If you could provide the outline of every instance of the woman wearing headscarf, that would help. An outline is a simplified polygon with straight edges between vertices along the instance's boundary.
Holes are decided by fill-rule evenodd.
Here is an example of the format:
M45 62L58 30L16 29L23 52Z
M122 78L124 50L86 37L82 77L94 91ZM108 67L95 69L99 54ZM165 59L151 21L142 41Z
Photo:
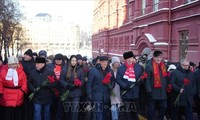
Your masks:
M63 87L64 92L65 91L68 91L68 94L63 102L65 103L64 105L65 109L64 107L66 113L65 114L65 120L70 118L70 120L78 120L78 113L80 98L82 95L81 88L83 84L84 78L82 69L77 66L77 60L76 55L71 55L67 68L62 70L61 75L60 82Z
M27 88L27 84L26 75L21 64L19 64L19 62L17 58L13 56L12 56L8 58L8 65L1 69L0 74L0 106L3 106L4 108L4 120L21 120L21 114L22 116L21 110L22 112L22 106L24 102L24 94L26 94L28 90Z

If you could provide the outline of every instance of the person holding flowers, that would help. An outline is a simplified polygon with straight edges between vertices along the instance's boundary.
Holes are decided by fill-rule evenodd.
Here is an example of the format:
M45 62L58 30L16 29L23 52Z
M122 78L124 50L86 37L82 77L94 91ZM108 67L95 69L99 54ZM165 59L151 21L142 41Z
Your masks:
M53 103L51 107L51 112L54 114L50 115L53 117L51 118L55 118L55 120L62 120L63 114L64 112L62 103L60 99L60 93L62 89L62 87L59 83L58 81L58 85L57 83L55 88L53 88L53 89L55 93L55 97ZM56 54L54 59L53 59L52 63L47 64L47 68L48 68L53 71L54 71L54 72L56 76L56 80L59 81L60 81L60 76L62 69L66 68L66 67L63 55L59 53L57 54Z
M139 85L141 84L136 84L137 80L139 79L143 72L143 68L139 64L135 62L135 56L132 51L127 51L129 52L124 52L123 57L125 60L124 64L123 64L118 68L116 77L116 81L120 87L121 96L123 104L124 104L123 107L124 108L123 113L123 118L127 120L139 120L138 116L139 102ZM123 92L123 96L122 94Z
M186 120L193 120L193 116L192 105L193 98L195 94L196 86L194 77L194 73L189 69L189 61L186 59L182 59L179 66L178 65L177 69L171 72L170 79L172 85L173 93L174 91L177 95L176 99L174 102L174 107L171 112L171 120L178 120L179 113L179 109L180 109L184 111L184 115Z
M108 57L106 56L100 56L99 61L100 59L100 63L98 64L93 68L92 67L89 73L88 80L86 87L86 91L89 102L90 101L93 103L95 108L94 109L93 120L107 120L111 119L110 110L109 111L110 105L110 98L111 94L114 95L112 90L114 86L115 80L114 74L108 63Z
M54 72L46 67L46 62L45 58L41 57L36 57L35 61L36 67L36 69L32 70L29 77L28 82L28 87L31 92L33 92L29 95L29 99L33 102L34 110L34 120L50 120L50 107L53 101L53 96L54 98L55 94L52 88L55 86L56 86L57 82L55 82L56 77L55 76ZM42 114L43 112L43 116ZM43 117L45 118L42 118Z
M84 83L84 79L83 72L82 68L78 67L77 64L77 59L76 55L71 55L68 66L64 69L62 70L60 78L60 83L63 87L63 90L66 92L63 92L61 96L61 100L63 101L64 105L65 116L65 120L78 120L79 118L79 106L80 98L82 95L81 87L82 87Z
M148 104L147 107L147 116L148 120L163 120L167 107L167 93L166 91L168 79L167 72L165 64L162 60L163 55L162 51L158 50L155 50L153 53L153 58L148 62L146 66L145 71L148 75L147 79L145 81L145 86L147 93ZM156 109L158 113L155 117Z

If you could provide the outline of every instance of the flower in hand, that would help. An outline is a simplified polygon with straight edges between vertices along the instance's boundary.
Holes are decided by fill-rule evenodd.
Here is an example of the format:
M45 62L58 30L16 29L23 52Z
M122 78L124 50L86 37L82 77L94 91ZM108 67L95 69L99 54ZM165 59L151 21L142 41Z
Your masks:
M41 84L43 85L38 86L34 91L34 92L29 95L29 99L32 100L32 99L37 92L42 88L40 87L45 87L46 86L50 83L52 83L56 80L54 80L54 76L48 76L46 80Z
M82 82L78 79L75 79L74 82L74 86L80 86L78 87L82 86Z
M179 103L180 97L184 90L184 87L189 84L190 84L190 82L186 77L183 81L183 84L180 90L180 92L177 97L174 103L175 106L179 105Z
M109 86L107 87L111 90L111 94L112 96L116 96L114 92L110 89L112 89L111 83L110 85L111 82L110 79L112 76L111 72L109 72L109 74L108 72L102 81L103 84Z

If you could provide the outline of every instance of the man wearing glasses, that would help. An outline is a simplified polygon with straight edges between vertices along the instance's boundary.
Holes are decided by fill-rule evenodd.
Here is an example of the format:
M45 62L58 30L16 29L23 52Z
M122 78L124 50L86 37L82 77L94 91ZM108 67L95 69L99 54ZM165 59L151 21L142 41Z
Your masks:
M192 102L196 87L195 84L194 76L193 72L189 69L189 65L190 65L188 60L186 59L182 59L179 66L177 66L177 69L173 71L172 72L170 76L170 81L172 85L173 92L176 93L177 96L173 107L174 107L171 112L171 120L178 120L179 112L180 109L184 111L184 115L186 120L193 120ZM179 96L181 97L178 97Z

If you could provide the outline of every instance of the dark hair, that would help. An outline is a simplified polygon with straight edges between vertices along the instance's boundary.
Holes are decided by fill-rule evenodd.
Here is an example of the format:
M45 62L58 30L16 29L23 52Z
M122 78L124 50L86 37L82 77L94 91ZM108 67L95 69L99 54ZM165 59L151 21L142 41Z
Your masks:
M66 79L69 80L70 80L72 68L71 63L72 58L76 58L77 59L76 55L71 55L69 61L68 66ZM76 68L77 70L77 66L76 64L73 70L74 76L74 78L77 78L77 73Z

